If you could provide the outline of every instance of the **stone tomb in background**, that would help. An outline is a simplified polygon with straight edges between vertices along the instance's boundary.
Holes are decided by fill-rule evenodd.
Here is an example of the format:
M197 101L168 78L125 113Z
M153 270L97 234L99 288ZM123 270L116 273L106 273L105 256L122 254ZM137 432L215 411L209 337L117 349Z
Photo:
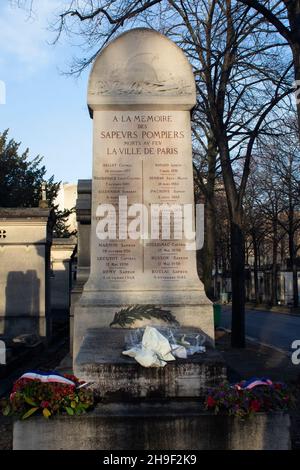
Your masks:
M23 209L2 209L0 211L0 336L11 338L24 334L36 334L42 337L51 337L50 299L50 250L52 238L53 215L50 209L33 208Z
M214 343L213 305L206 296L196 268L196 250L186 250L188 239L151 239L149 222L148 239L129 240L127 233L117 231L117 239L99 239L100 204L113 204L118 215L121 196L126 196L128 208L133 204L144 204L150 213L151 204L188 205L193 208L194 200L190 111L196 103L195 82L191 66L182 51L171 41L153 30L137 29L123 34L107 46L97 57L90 76L88 91L88 103L93 123L93 164L91 230L91 262L89 278L84 287L82 295L75 308L74 339L75 372L88 376L84 363L93 360L87 352L89 346L88 331L92 329L93 338L97 328L109 328L116 314L135 306L140 314L145 306L153 306L155 311L169 312L167 323L161 322L162 318L147 318L121 326L132 327L160 323L175 324L203 331L210 343ZM119 211L122 217L125 211ZM78 356L83 340L84 344Z

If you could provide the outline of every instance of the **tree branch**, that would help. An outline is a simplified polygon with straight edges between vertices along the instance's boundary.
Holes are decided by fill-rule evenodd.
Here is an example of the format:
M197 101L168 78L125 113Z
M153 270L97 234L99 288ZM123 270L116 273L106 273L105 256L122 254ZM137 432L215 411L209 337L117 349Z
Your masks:
M292 33L278 18L272 11L263 5L257 0L238 0L242 3L247 6L251 7L257 11L257 12L262 14L276 29L289 43L293 43L293 37Z
M112 26L113 25L118 24L123 25L124 21L138 15L149 8L161 2L163 0L152 0L150 1L146 1L143 5L138 8L134 9L135 7L140 1L135 2L135 4L125 13L117 18L113 18L108 12L105 8L98 8L93 11L89 14L84 15L77 10L68 10L60 15L62 22L66 16L78 17L82 21L91 20L98 16L98 15L103 14Z

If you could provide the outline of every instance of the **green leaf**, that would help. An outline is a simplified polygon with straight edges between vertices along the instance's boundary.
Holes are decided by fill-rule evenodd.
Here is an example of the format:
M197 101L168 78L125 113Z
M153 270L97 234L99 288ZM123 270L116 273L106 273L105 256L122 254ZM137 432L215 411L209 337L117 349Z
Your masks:
M116 325L123 327L131 324L138 320L156 318L175 325L178 325L178 322L173 314L169 310L165 310L158 306L152 305L131 305L126 308L119 310L121 311L116 312L113 320L110 324L110 327L114 327Z
M30 406L37 407L38 405L38 404L34 402L31 398L25 395L24 398L27 404L32 405Z
M88 409L91 405L86 403L81 403L80 405L84 410Z
M39 408L40 407L35 407L30 409L22 416L22 420L25 420L26 419L35 413Z
M11 410L11 408L9 404L7 404L3 410L3 414L4 416L8 416L10 414Z
M65 407L66 410L69 416L70 414L70 416L74 415L74 410L70 407Z

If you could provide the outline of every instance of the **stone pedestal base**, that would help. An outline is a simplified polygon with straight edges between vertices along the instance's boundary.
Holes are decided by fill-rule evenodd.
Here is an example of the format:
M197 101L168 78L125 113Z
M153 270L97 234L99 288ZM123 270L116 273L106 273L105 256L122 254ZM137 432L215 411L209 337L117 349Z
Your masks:
M25 421L18 421L14 422L13 439L13 450L171 450L290 450L290 420L288 415L280 413L268 414L261 413L248 420L244 421L234 417L210 414L202 411L199 401L195 402L173 401L167 403L119 404L115 403L99 405L95 411L82 416L75 417L61 416L46 421L43 417L31 418Z
M111 322L113 322L116 312L131 305L153 305L169 311L176 320L182 327L195 328L199 329L206 335L208 343L214 346L214 330L213 305L207 298L203 292L201 293L193 291L189 292L176 291L163 292L163 298L161 293L154 291L146 295L141 291L128 293L119 292L118 297L114 303L115 292L99 292L94 299L84 292L81 298L74 308L74 336L73 351L74 357L76 357L88 330L92 328L108 328ZM151 323L157 326L158 320L155 318L149 322L148 320L137 322L136 328ZM119 303L122 296L124 301L122 304Z
M226 380L226 366L220 354L215 349L208 349L206 353L196 354L185 359L178 359L169 363L163 368L145 368L141 366L133 359L123 355L122 352L125 348L125 335L130 329L118 329L98 328L100 329L89 329L74 363L74 372L81 380L92 381L94 387L100 396L123 399L142 398L199 397L209 388L218 385ZM182 333L198 330L181 328Z

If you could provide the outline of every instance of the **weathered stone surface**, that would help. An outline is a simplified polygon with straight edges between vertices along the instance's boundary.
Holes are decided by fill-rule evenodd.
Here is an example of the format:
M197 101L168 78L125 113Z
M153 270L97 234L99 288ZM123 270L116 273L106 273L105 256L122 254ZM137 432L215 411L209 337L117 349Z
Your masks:
M1 451L6 450L11 450L12 448L13 442L13 422L12 418L8 418L6 417L0 416L0 449Z
M74 323L74 313L75 307L81 297L84 285L89 276L90 268L90 255L91 221L91 202L92 180L78 180L77 191L76 210L77 230L77 265L76 280L73 285L71 293L70 324L70 351L72 356L73 351Z
M27 421L18 421L14 423L13 442L13 450L286 450L290 449L290 421L289 416L281 413L267 414L261 413L246 421L227 416L209 414L202 411L199 402L173 401L169 403L115 404L100 404L95 411L79 417L59 417L46 421L43 417L33 418Z
M209 349L205 354L196 354L185 359L178 359L169 363L163 368L145 368L141 366L133 359L123 355L122 352L125 348L125 335L129 330L124 329L114 330L103 328L88 331L75 362L74 369L75 374L83 380L94 381L93 386L100 396L118 399L143 398L194 397L202 396L210 387L220 384L226 380L226 367L220 353L213 349ZM183 328L182 333L187 332Z
M44 221L46 218L48 222L49 215L53 212L48 208L4 208L0 207L0 219L2 220L6 219L11 220L18 220L19 218L24 219L33 220L31 219L37 220ZM29 238L31 239L35 238L34 233L30 232Z
M53 224L53 215L50 209L32 208L21 208L13 209L0 209L0 335L11 337L26 333L35 333L43 337L51 334L50 301L50 249L52 237L51 232Z

